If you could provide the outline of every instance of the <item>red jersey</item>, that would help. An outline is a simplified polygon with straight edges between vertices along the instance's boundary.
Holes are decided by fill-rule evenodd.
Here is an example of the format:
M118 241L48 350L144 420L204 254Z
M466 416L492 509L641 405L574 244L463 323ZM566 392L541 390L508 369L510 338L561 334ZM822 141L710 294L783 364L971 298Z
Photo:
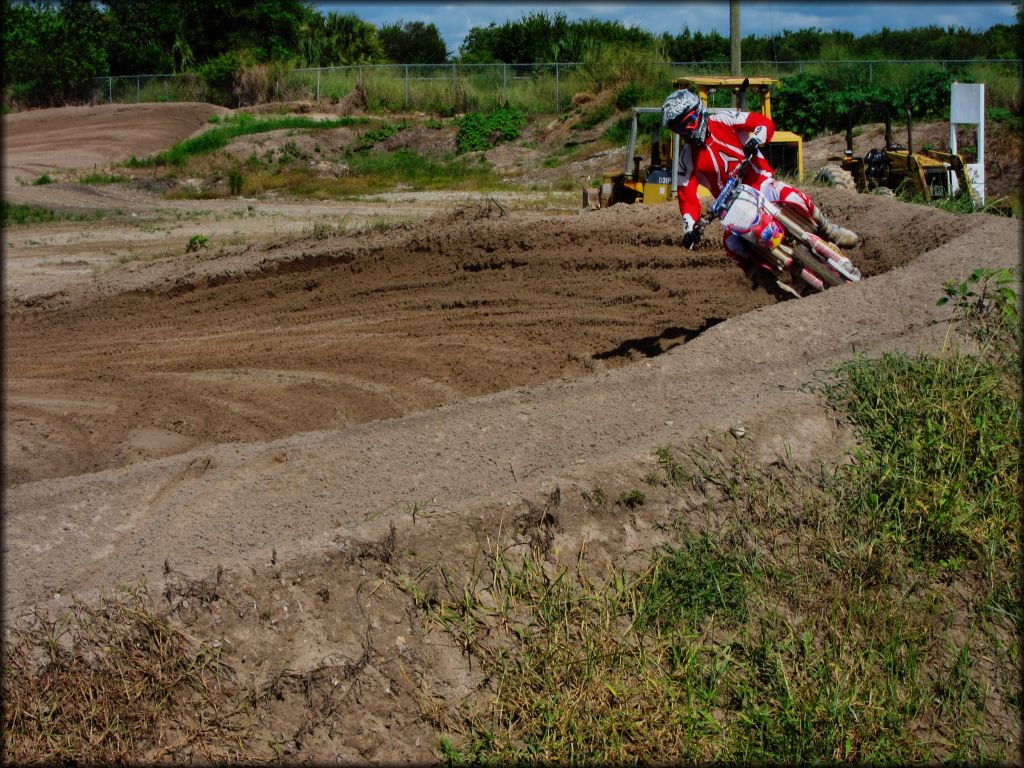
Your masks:
M775 129L772 121L758 113L727 110L720 112L713 112L709 115L707 136L703 147L684 141L680 150L677 193L680 211L689 230L701 215L701 206L698 196L698 185L704 185L715 197L719 194L728 175L744 157L743 145L751 137L755 137L763 144L771 140ZM756 188L773 175L773 170L760 154L753 158L750 169L744 174L743 182Z

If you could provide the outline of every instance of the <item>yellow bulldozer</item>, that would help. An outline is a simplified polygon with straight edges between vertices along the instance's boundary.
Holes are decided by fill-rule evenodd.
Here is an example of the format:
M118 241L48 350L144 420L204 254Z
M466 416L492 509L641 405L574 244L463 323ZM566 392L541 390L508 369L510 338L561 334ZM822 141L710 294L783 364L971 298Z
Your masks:
M594 209L621 203L659 204L674 197L677 188L676 171L680 148L678 135L663 138L660 121L661 107L634 107L624 167L606 172L599 187L583 189L583 209ZM686 88L694 92L712 113L734 107L715 104L724 93L734 97L738 109L757 112L771 119L771 90L778 83L778 79L704 76L679 77L673 80L674 89ZM760 150L778 174L802 180L803 176L802 138L792 132L776 130L772 140ZM652 126L650 158L646 166L642 165L644 158L636 153L641 115L654 114L660 118ZM704 196L711 194L701 186L698 192Z
M820 169L815 177L815 181L829 185L882 194L893 194L906 191L917 195L928 201L954 196L971 188L966 166L962 156L929 149L914 152L911 116L907 109L907 146L894 143L892 135L892 111L888 105L878 102L854 107L847 113L846 149L843 155L828 158L831 164ZM853 131L856 117L865 116L870 111L881 112L885 122L885 144L882 149L874 148L862 156L855 155L853 149Z

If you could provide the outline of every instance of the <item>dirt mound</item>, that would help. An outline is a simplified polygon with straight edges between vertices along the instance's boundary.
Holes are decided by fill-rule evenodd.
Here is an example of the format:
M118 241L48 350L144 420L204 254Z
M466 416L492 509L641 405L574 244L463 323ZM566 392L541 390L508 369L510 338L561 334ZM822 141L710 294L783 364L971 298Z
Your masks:
M49 170L83 168L117 162L163 150L203 129L211 115L228 115L232 110L206 103L185 102L130 105L104 105L34 110L3 115L4 187L9 187L20 176L29 182Z

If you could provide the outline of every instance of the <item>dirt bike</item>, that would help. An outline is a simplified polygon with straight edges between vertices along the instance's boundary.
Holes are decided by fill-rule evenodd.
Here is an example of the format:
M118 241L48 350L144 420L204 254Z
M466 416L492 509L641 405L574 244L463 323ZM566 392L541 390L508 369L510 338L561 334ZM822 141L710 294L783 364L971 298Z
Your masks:
M753 266L748 275L772 291L799 298L809 292L823 291L828 287L860 281L861 273L847 256L835 245L814 233L816 224L800 212L779 205L767 199L756 189L739 181L751 163L749 157L738 164L726 181L710 209L694 226L702 231L714 219L719 219L728 234L737 234L746 242Z

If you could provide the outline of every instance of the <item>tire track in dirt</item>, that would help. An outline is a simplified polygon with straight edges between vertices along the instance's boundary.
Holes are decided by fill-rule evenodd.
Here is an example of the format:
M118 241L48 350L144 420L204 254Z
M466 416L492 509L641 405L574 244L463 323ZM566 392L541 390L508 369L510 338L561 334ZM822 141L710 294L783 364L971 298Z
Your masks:
M673 209L619 206L577 217L520 212L493 219L469 207L357 243L309 238L278 242L250 254L250 266L216 271L174 276L166 263L153 270L153 281L122 293L100 284L92 296L50 309L7 310L4 371L8 386L7 485L114 468L212 443L268 441L307 431L343 428L429 409L464 398L576 376L661 354L722 321L774 302L726 263L720 246L711 236L693 253L678 248L677 214ZM866 236L858 262L867 277L899 266L967 229L969 218L835 190L821 190L815 196ZM52 408L24 398L61 401Z

